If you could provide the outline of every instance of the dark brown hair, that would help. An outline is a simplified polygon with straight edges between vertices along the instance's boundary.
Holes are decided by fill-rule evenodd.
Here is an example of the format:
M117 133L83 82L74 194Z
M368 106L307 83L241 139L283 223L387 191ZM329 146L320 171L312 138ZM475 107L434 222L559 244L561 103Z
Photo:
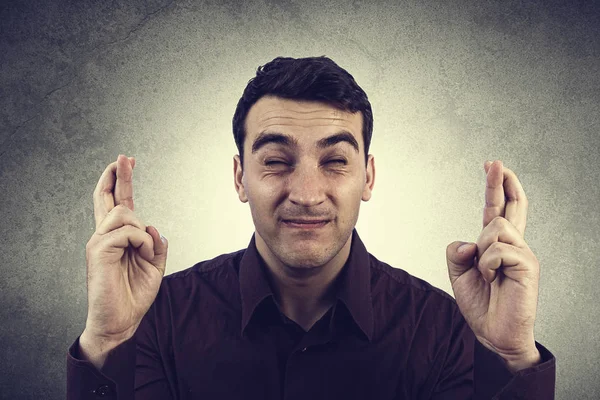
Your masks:
M368 151L372 136L373 120L371 105L366 94L355 81L352 75L325 56L301 58L278 57L263 66L259 66L255 77L250 79L237 105L232 121L234 138L243 167L243 145L246 134L245 129L245 120L250 109L262 96L271 95L288 99L312 101L322 101L340 110L352 113L359 111L363 114L363 127L362 131L364 145L365 165L368 159Z

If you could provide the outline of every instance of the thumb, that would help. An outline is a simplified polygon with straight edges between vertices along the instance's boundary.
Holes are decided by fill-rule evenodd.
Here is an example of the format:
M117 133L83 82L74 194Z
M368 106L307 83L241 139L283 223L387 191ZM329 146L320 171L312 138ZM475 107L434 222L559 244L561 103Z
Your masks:
M168 249L168 240L153 226L148 226L146 231L150 234L154 241L154 252L155 256L152 262L157 268L161 269L164 273L166 265L166 261Z
M468 242L456 241L448 244L446 251L446 255L450 278L452 282L459 276L468 270L473 267L477 248L476 243Z

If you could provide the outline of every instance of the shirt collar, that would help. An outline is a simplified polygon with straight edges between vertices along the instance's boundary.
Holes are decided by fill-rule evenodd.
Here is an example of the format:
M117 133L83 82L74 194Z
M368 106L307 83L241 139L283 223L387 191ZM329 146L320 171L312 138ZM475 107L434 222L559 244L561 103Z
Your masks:
M371 342L372 338L374 319L370 286L371 276L369 255L355 228L353 230L351 248L348 259L337 279L339 279L337 298L343 302L349 311L354 321ZM254 233L240 262L239 277L242 311L241 331L243 335L247 325L259 304L273 293L266 276L264 261L257 251L255 239Z

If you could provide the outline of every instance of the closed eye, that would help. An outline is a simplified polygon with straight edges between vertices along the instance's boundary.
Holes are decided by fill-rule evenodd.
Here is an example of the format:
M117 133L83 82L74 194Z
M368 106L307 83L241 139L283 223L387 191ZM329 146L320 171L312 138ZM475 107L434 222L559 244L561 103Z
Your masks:
M271 165L284 164L288 164L282 161L267 161L266 160L265 165Z
M275 166L288 165L288 163L284 161L278 160L268 160L264 162L265 166ZM342 165L346 165L347 161L344 159L333 159L325 161L325 164Z

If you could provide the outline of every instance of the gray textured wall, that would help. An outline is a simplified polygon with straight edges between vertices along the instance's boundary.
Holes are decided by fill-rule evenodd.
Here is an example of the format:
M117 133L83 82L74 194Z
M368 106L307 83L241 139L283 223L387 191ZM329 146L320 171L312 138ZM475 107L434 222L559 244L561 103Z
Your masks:
M236 153L230 123L238 98L257 67L280 55L297 57L327 55L355 76L372 101L375 121L371 153L375 154L377 173L372 201L363 204L357 228L371 254L451 292L445 264L445 246L453 240L476 240L481 228L485 159L500 159L517 174L530 200L526 240L540 261L542 271L536 337L558 357L557 399L599 399L600 351L598 294L599 235L600 22L597 2L516 1L344 3L253 1L243 3L142 0L133 2L33 1L1 2L0 73L0 269L0 392L3 399L64 398L66 350L84 328L86 314L85 245L94 230L92 192L103 169L121 153L138 158L134 174L136 212L145 223L155 225L170 241L167 274L184 269L201 260L246 247L253 230L249 209L237 199L233 184L232 156Z

